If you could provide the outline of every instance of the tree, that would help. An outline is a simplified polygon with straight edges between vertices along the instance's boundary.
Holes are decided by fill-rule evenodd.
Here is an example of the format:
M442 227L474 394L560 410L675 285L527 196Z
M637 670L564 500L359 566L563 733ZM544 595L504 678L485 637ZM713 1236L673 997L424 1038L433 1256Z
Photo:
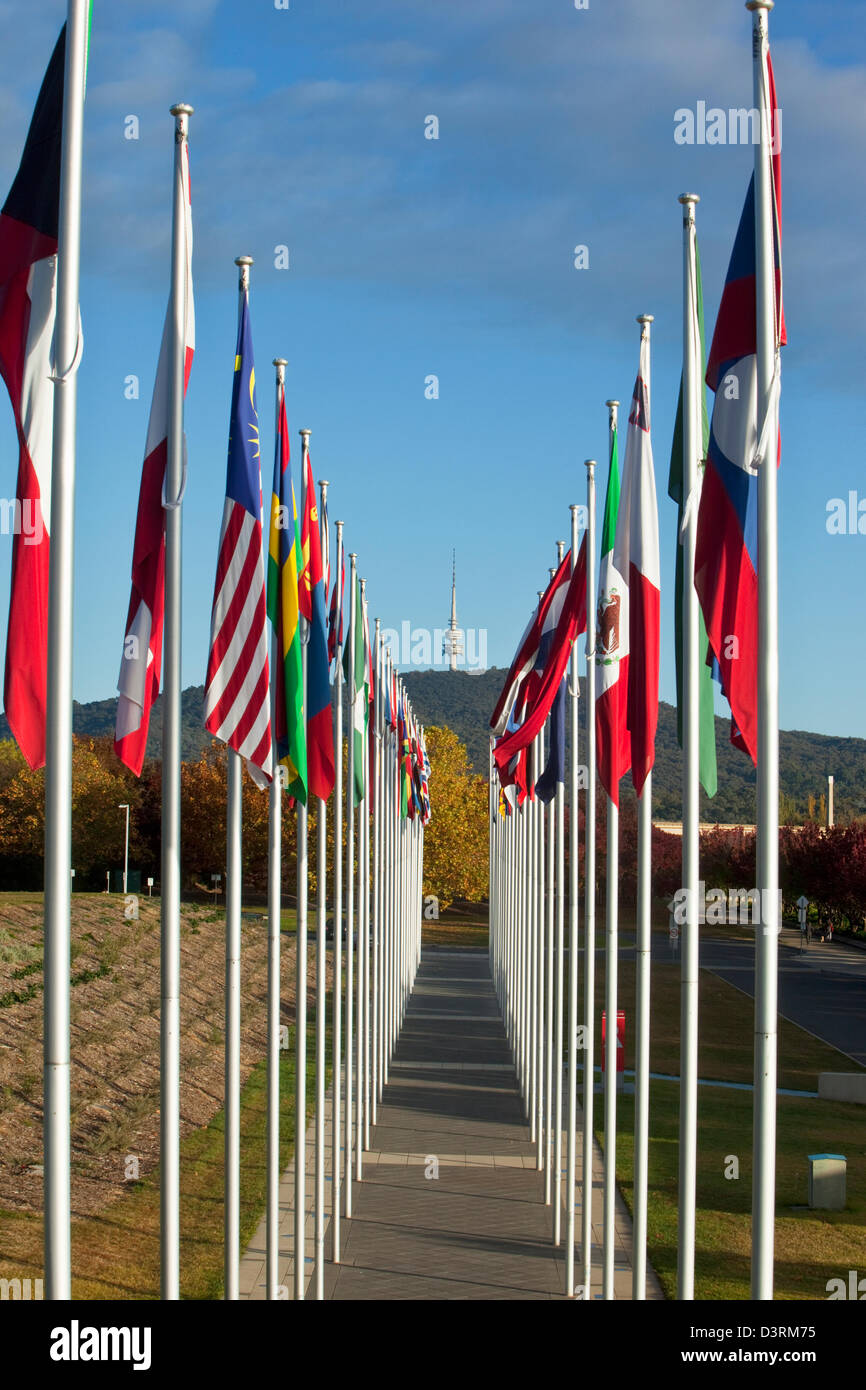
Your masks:
M445 910L457 897L469 901L481 901L488 893L488 792L486 779L471 772L467 749L450 728L432 726L424 730L431 768L430 783L431 819L424 832L424 858L423 893L438 898L440 910Z

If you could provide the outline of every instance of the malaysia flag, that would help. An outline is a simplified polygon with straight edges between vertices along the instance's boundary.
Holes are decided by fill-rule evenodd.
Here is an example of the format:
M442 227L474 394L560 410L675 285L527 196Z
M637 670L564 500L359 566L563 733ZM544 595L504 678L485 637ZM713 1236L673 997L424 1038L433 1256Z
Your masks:
M756 241L754 174L751 180L732 253L710 353L706 381L715 394L708 452L699 506L695 566L695 585L703 613L712 657L732 713L731 741L757 762L758 573L757 528L759 466L778 466L778 357L770 400L759 403L757 383ZM781 285L781 174L776 125L778 110L771 62L768 54L766 75L771 126L774 218L777 350L786 342Z

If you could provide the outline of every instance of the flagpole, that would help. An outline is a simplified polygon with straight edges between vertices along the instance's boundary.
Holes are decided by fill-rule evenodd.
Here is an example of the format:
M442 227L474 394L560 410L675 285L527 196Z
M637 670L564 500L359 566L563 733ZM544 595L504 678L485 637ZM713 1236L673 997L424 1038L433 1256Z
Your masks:
M373 808L374 822L372 865L373 887L373 935L371 1041L371 1124L376 1125L379 1081L379 1051L380 1029L379 1021L380 999L379 977L380 963L380 948L379 943L381 919L380 860L381 843L380 812L380 785L381 743L380 721L381 651L381 622L378 617L375 621L375 670L373 752L374 756L373 785L371 803Z
M546 1122L544 1144L545 1204L550 1206L554 1200L553 1183L553 1132L554 1114L553 1063L554 1027L554 977L556 897L556 795L560 784L557 780L554 793L547 806L547 886L545 910L546 951L545 958L545 1059L544 1086ZM561 564L563 542L557 542L558 558ZM557 1181L556 1202L559 1206L560 1188ZM551 568L550 576L552 581L557 569ZM561 1071L561 1052L557 1059ZM553 734L551 729L551 747L553 742Z
M336 576L337 596L335 620L335 778L334 801L334 949L332 1063L332 1197L331 1212L332 1260L336 1264L341 1262L341 1228L342 1141L341 1120L342 1090L342 1039L343 863L343 758L343 685L341 625L343 603L342 580L343 552L343 521L336 521Z
M241 950L242 852L242 765L240 755L229 748L227 774L226 957L225 966L226 1022L225 1049L225 1232L224 1260L225 1300L232 1301L239 1299L240 1154L240 1028ZM234 263L239 267L239 293L241 305L249 292L251 257L239 256Z
M295 1160L294 1185L294 1292L296 1301L304 1301L306 1289L306 1245L305 1236L306 1214L306 1096L307 1064L307 983L308 949L308 807L299 800L297 806L296 990ZM306 739L308 707L308 659L309 627L306 619L300 612L298 617L302 659L302 696L303 726ZM301 473L305 488L307 479L306 460L308 430L301 430Z
M164 633L161 859L160 903L161 927L160 1109L160 1241L161 1299L178 1301L180 1228L179 1205L180 1120L179 1109L180 1058L180 907L181 872L180 853L181 671L181 575L185 350L182 325L186 322L186 286L185 203L182 184L191 105L180 103L171 107L175 122L170 323L175 327L170 339L168 424L165 490L173 505L165 508Z
M602 1273L603 1299L614 1299L615 1216L616 1179L615 1172L616 1122L616 1075L618 934L619 839L618 806L609 795L607 803L606 936L605 975L604 1108L604 1132ZM609 400L609 434L612 442L617 430L618 400Z
M269 790L268 916L267 1043L267 1141L266 1294L268 1300L277 1300L279 1287L278 1266L279 1257L280 1103L281 938L281 853L282 785L276 738L276 701L277 681L275 675L272 681L273 777ZM274 359L276 391L276 439L280 438L280 409L284 390L286 359ZM280 634L275 632L274 662L280 662Z
M649 1127L650 1041L651 911L652 770L647 773L638 803L637 877L635 1099L632 1294L633 1300L646 1300L646 1253ZM647 341L647 364L649 360L649 342L653 315L643 314L636 319L641 326L641 337ZM651 386L647 365L646 394L648 413L650 409Z
M778 584L777 429L773 429L767 454L758 463L758 656L757 881L761 902L761 929L755 955L755 1031L751 1295L754 1300L773 1299L776 1120L778 933L780 929L778 894L778 688ZM754 105L760 114L760 143L755 149L756 335L757 398L759 403L758 438L763 434L763 414L770 406L777 363L778 333L774 253L775 237L773 197L771 188L770 113L766 80L768 53L768 18L774 0L747 0L753 19L753 59Z
M582 1157L582 1205L581 1234L583 1298L591 1299L594 1126L595 927L596 907L596 737L595 711L596 689L596 618L595 523L596 517L595 460L586 460L587 480L586 583L587 587L586 690L587 785L585 802L584 863L585 872L584 991L584 1067Z
M55 334L50 562L48 608L45 790L44 951L44 1127L45 1277L47 1298L66 1301L71 1298L70 1133L70 978L73 588L76 400L76 375L80 350L79 295L83 113L87 52L88 0L69 0L66 40L60 186Z
M350 600L349 647L350 653L348 695L349 726L348 741L346 883L347 891L346 956L346 1047L345 1056L346 1078L345 1142L345 1216L349 1220L352 1216L353 1148L353 1045L354 909L354 866L355 818L354 811L355 679L355 648L357 613L356 582L356 552L350 554Z
M326 940L327 918L327 800L320 797L317 801L317 926L316 949L316 1080L315 1103L315 1295L317 1301L324 1300L325 1157L325 1108L326 1036ZM328 480L319 480L320 502L319 517L321 550L324 555L329 539L325 526ZM304 451L308 451L310 430L302 431L304 438ZM324 570L325 598L327 602L327 576Z
M367 791L368 771L368 739L362 735L365 794L358 808L358 866L357 899L358 943L356 993L357 1026L356 1033L357 1054L356 1067L357 1083L356 1106L356 1181L361 1182L363 1178L363 1153L365 1144L367 1085L367 1001L365 993L368 973L367 963L368 945L366 858L366 846L369 804ZM367 656L365 618L366 613L365 578L360 579L360 612L357 616L364 636L365 674Z
M577 1093L576 1084L577 1054L578 959L579 803L579 686L577 644L575 640L570 659L570 683L571 731L569 809L570 820L569 853L569 952L568 1057L568 1112L566 1206L566 1291L569 1298L574 1297L576 1126ZM571 504L571 574L576 570L578 553L578 504Z
M682 494L687 514L679 541L683 548L682 581L682 621L683 643L682 679L683 811L682 876L686 913L681 951L679 1187L677 1299L688 1301L694 1298L695 1215L696 1207L698 1042L699 930L697 902L699 874L699 699L699 605L694 583L697 518L698 461L702 450L700 394L701 390L697 333L695 209L699 195L685 192L678 200L683 209L683 429Z

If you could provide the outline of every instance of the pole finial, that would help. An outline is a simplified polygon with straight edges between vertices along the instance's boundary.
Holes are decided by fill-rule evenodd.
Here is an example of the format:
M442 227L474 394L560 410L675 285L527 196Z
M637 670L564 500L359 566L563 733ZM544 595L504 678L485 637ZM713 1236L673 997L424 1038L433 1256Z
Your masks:
M643 325L652 323L654 320L654 315L650 314L642 314L637 316L636 320L639 324Z
M240 274L239 279L239 289L242 291L248 291L250 278L250 268L254 263L253 257L243 255L235 258L234 264L239 267Z
M173 105L170 109L170 114L176 117L181 116L189 116L194 113L194 108L191 104L180 102Z
M307 440L311 434L311 430L308 428L303 428L299 430L299 434Z
M769 12L775 7L775 0L747 0L746 9L752 12L763 10Z
M605 405L609 408L615 409L619 407L620 401L616 399L609 399L605 401Z
M318 480L318 484L320 488L328 488L330 485L329 480L323 479Z
M700 200L700 195L691 192L687 192L678 196L678 202L681 204L697 204Z
M273 359L273 365L285 367L288 363L288 359L278 357Z

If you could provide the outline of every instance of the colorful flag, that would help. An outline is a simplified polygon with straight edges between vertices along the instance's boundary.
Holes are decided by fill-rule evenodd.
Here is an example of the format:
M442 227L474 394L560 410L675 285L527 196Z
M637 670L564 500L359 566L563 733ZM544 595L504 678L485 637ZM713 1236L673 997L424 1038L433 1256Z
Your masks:
M514 780L514 755L529 748L547 718L565 672L574 641L586 628L586 539L585 535L573 571L564 590L557 588L557 597L561 602L558 620L553 630L543 629L533 670L521 685L519 699L524 700L524 713L519 725L500 739L493 750L503 786ZM527 769L527 793L533 799L538 770L533 768L531 775ZM570 551L560 566L560 573L570 560ZM558 574L549 588L556 586Z
M709 426L703 377L706 363L701 266L697 240L695 236L695 280L689 286L692 328L700 371L701 429L701 459L698 463L695 496L689 499L684 496L684 442L683 383L681 379L669 473L668 494L678 506L675 593L675 640L677 699L677 729L679 746L683 746L683 681L684 659L683 616L683 583L684 561L683 529L687 506L691 515L696 517L709 438ZM698 673L699 709L699 778L707 794L712 797L717 792L717 769L712 671L703 659L708 649L708 640L702 611L698 608L698 649L701 654Z
M563 678L554 700L550 715L549 728L550 743L546 765L535 785L536 794L544 803L549 803L555 795L557 784L565 782L566 698L567 679Z
M489 724L497 738L504 734L522 683L539 661L539 653L545 641L549 644L559 620L570 580L571 554L569 550L563 559L554 577L549 583L530 620L521 639Z
M246 759L251 777L261 787L271 780L272 761L265 589L262 542L260 458L255 389L255 379L247 290L241 294L232 399L226 487L211 623L211 643L205 690L205 728Z
M299 624L298 557L301 553L300 528L290 462L290 451L284 384L278 387L278 423L270 522L267 585L267 612L275 631L276 643L274 710L274 735L278 761L287 769L287 789L290 796L302 804L307 801L307 762L303 696L303 671Z
M347 676L350 669L353 673L355 694L352 709L354 734L353 753L353 805L358 806L366 795L366 751L367 725L369 709L368 691L366 683L367 659L365 644L365 619L360 581L356 574L355 619L351 636L351 656L352 666L348 669L349 649L347 647Z
M771 191L774 199L776 315L776 364L769 401L757 402L756 236L754 174L751 179L730 262L709 357L706 382L715 393L707 461L701 494L696 544L695 583L704 616L711 651L720 672L722 688L732 711L731 741L757 762L758 573L757 528L759 466L778 466L778 405L781 347L786 341L781 282L781 174L776 125L778 112L771 61L768 54L768 80L772 151Z
M335 779L334 745L325 610L325 594L319 522L315 486L309 452L305 450L305 489L301 543L304 560L304 569L299 592L300 609L309 624L309 638L307 650L307 760L309 793L325 801L333 790Z
M650 366L648 333L645 326L641 337L639 371L635 384L629 421L613 558L614 569L625 579L628 593L627 722L630 743L632 781L639 798L654 763L658 712L660 575L657 502L650 428Z
M342 547L341 564L341 573L339 583L339 592L336 576L332 587L329 611L328 638L328 651L329 661L334 662L337 658L337 649L343 647L343 618L345 591L345 547ZM337 613L338 597L340 601L339 622Z
M66 28L64 24L45 74L17 173L0 215L0 370L9 392L18 436L19 458L13 526L12 569L4 687L5 714L22 754L33 769L44 765L47 689L48 605L54 388L53 338L55 318L59 203Z
M629 770L631 756L627 720L628 648L629 634L628 591L626 581L615 567L614 550L620 494L617 435L615 428L611 435L610 462L600 546L600 571L598 595L596 644L597 690L595 713L598 775L609 797L618 807L620 778Z
M176 318L172 318L172 300L167 307L149 421L138 505L132 564L132 584L118 687L119 694L114 745L118 757L136 774L140 775L145 754L152 706L160 691L165 587L165 482L169 425L172 343L182 343L185 394L194 354L194 313L191 265L192 242L191 199L188 146L185 140L180 145L182 162L178 171L180 200L183 210L181 230L184 265L183 303L176 305Z

